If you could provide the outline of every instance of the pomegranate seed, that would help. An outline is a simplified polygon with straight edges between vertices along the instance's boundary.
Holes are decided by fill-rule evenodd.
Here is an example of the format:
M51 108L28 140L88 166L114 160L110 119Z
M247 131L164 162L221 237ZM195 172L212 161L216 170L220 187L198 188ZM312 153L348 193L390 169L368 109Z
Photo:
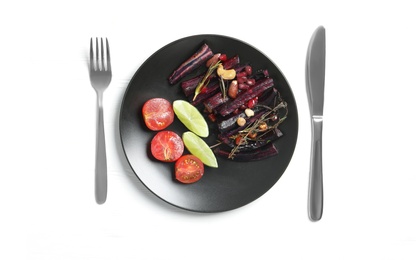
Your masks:
M200 94L202 94L206 92L207 92L207 87L205 86L203 86L200 92Z
M246 84L250 86L256 85L255 84L255 79L247 79Z
M245 71L247 75L251 75L252 73L252 67L250 66L246 66L245 69Z
M244 77L248 76L247 75L247 73L243 71L244 72L241 72L237 73L237 78Z
M228 60L227 59L227 55L225 54L221 54L219 58L219 60L224 61Z
M245 83L247 80L248 79L244 76L242 77L237 77L237 82L241 84L241 83Z
M252 99L250 99L247 104L247 106L248 108L252 108L258 103L258 99L254 98Z

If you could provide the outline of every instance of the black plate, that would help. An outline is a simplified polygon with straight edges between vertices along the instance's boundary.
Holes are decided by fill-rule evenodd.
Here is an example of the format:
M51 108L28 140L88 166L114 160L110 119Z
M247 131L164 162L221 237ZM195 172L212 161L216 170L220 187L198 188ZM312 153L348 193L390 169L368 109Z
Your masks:
M129 164L142 183L152 192L161 199L177 207L196 212L218 212L230 210L243 206L260 197L274 185L285 171L292 157L296 144L298 132L298 117L295 99L288 83L279 69L262 53L246 43L230 37L215 35L198 35L180 39L169 44L159 50L149 57L137 71L128 86L121 106L120 123L120 132L122 145ZM153 97L161 97L172 101L185 98L178 84L171 86L166 79L177 66L192 55L203 43L207 43L214 52L226 53L230 57L238 54L241 61L250 63L254 69L268 69L270 75L275 81L275 86L289 106L289 115L280 128L284 135L274 143L278 148L279 152L278 156L255 162L239 162L218 158L218 169L205 167L205 173L202 179L196 183L187 185L179 183L174 179L174 163L166 163L155 161L149 153L149 143L155 133L145 127L141 114L141 109L144 102ZM174 131L180 135L187 129L177 120L166 129ZM215 136L211 135L206 141L210 144L215 143Z

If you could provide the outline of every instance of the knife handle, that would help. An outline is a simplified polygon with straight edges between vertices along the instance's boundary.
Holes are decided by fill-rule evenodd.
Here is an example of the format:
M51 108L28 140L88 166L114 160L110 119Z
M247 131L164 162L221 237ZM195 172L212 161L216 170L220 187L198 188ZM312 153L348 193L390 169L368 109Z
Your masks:
M313 221L317 221L321 219L323 210L323 188L322 165L322 138L323 120L322 116L313 116L312 119L312 136L311 151L310 168L309 191L309 200L308 204L309 218Z

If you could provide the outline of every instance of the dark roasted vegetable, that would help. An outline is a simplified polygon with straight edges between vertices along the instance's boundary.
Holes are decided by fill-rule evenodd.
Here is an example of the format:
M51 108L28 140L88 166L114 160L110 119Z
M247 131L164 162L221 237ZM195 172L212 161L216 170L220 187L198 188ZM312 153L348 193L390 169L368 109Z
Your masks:
M231 69L238 65L240 62L239 56L237 55L223 62L223 66L225 70Z
M204 76L198 84L195 89L194 94L193 100L195 100L198 95L203 91L203 88L209 84L211 78L214 77L215 74L214 73L221 64L220 65L220 61L219 61L214 64L211 64L208 69Z
M276 128L262 135L262 132L257 134L262 137L257 137L255 140L248 140L246 143L239 145L238 150L238 154L239 152L255 150L261 148L270 143L276 140L283 135L281 131L280 130ZM236 146L235 142L229 142L226 144L232 148Z
M245 127L245 125L239 127L236 123L238 118L242 117L242 118L246 119L246 125L253 122L257 119L264 113L267 111L264 107L257 107L253 109L254 115L255 116L249 117L248 118L244 110L241 111L235 115L218 122L218 129L220 133L226 133L231 131L236 128L237 128L241 129Z
M263 78L267 78L269 77L269 73L268 70L259 70L250 78L256 79L254 80L259 80Z
M252 151L241 152L233 154L231 159L235 161L243 162L247 162L261 160L265 159L269 157L274 156L278 154L278 151L276 147L271 143L265 146L261 149L251 150ZM214 149L214 153L218 156L219 156L230 159L230 151L218 147Z
M175 84L181 79L197 68L204 63L210 58L214 55L212 51L207 44L203 44L199 50L179 66L171 75L168 80L170 84Z
M249 100L256 97L260 95L265 91L270 88L273 87L273 79L271 78L268 78L257 81L255 85L246 91L241 93L234 99L227 102L219 108L218 112L221 116L225 116L229 114L230 114L243 105Z
M196 97L190 96L189 97L191 103L195 106L201 103L216 93L218 93L218 91L220 87L217 81L218 80L216 80L209 83L207 87L206 85L201 92Z
M217 93L205 101L204 104L205 107L209 113L213 112L214 109L219 106L223 104L229 100L228 96L227 96L224 98L222 93L220 92Z
M230 137L245 129L247 125L249 125L253 123L261 117L266 111L264 110L260 112L251 117L246 120L246 125L235 127L223 132L218 135L219 140L223 142L223 143L227 143L230 142Z
M270 90L265 91L259 99L258 104L258 105L253 108L254 114L261 113L267 108L263 107L266 106L271 107L275 101L275 99L277 95L277 90L273 88ZM230 117L228 117L218 122L218 130L221 132L229 131L231 129L237 127L236 122L239 117L243 117L243 118L247 119L247 117L243 109L238 114Z
M266 112L266 109L262 107L258 107L255 109L255 113L253 117L247 117L245 112L243 111L233 116L223 120L222 121L218 123L218 129L221 134L223 134L227 135L227 132L234 133L233 129L242 129L248 124L253 122L257 119L264 113ZM238 118L243 118L246 120L246 124L242 126L238 126L236 123Z
M279 103L272 108L268 108L262 113L260 117L253 122L248 123L243 125L238 123L241 127L229 131L225 133L219 134L219 139L222 143L230 145L228 146L233 146L230 152L230 157L233 157L234 154L239 152L242 145L250 144L254 141L258 141L263 139L267 136L272 132L276 133L278 138L281 134L281 132L277 130L279 126L286 118L288 110L287 109L287 103L281 100L279 95ZM243 119L245 122L244 118L238 118L237 123ZM278 113L281 108L283 113L283 114ZM255 115L248 120L252 120L257 115Z
M205 75L200 75L181 82L181 87L185 95L186 96L188 97L192 95L193 97L195 90L195 89L204 76Z
M220 122L218 122L218 130L221 132L229 131L231 129L237 127L237 126L236 122L238 118L243 117L241 118L246 118L246 115L244 111L243 111L239 113L238 114L223 120Z
M204 77L204 75L200 75L181 82L181 87L185 95L185 96L189 97L192 96L192 98L194 97L196 88L200 82ZM210 81L214 79L216 79L216 75L212 75L208 77L209 82Z

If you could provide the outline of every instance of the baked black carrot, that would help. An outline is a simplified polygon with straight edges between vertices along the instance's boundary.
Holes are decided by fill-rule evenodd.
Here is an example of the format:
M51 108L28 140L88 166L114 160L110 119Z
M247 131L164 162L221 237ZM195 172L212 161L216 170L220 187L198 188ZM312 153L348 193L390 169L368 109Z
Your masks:
M225 158L232 159L235 161L243 162L247 162L261 160L265 159L269 157L274 156L278 154L278 151L274 144L272 143L265 145L262 149L257 149L249 151L235 153L232 156L230 151L220 148L216 148L214 149L214 153L218 156Z
M274 86L272 78L267 78L256 82L256 84L251 88L237 96L237 98L230 100L221 106L218 112L221 116L225 116L229 114L230 114L243 105L249 100L258 96L265 91L270 88Z
M207 44L203 44L200 48L200 49L184 62L174 71L173 72L168 79L170 84L175 84L181 79L197 68L204 63L210 58L214 55L212 51Z

